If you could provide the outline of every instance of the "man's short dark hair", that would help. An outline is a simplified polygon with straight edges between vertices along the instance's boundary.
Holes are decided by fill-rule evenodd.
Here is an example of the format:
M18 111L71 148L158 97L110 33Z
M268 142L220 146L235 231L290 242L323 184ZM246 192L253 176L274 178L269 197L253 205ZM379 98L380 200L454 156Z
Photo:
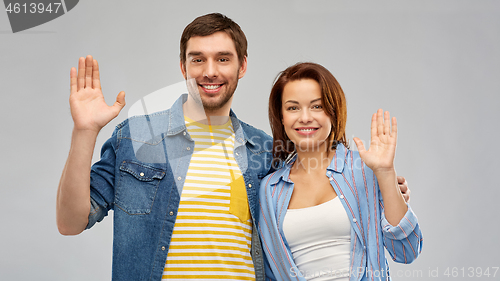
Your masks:
M244 61L244 57L248 56L247 51L247 42L246 37L239 25L229 18L219 13L213 13L204 15L197 18L187 25L182 34L180 42L180 58L183 65L185 65L186 59L186 55L187 43L190 38L196 36L208 36L220 31L226 32L233 40L240 64Z

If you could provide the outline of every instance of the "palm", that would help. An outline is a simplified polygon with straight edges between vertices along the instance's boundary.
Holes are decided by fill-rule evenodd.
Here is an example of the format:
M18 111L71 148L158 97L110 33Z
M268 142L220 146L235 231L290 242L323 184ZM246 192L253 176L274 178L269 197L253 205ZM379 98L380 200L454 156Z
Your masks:
M70 106L73 119L76 129L98 131L114 118L116 117L125 104L124 96L124 92L120 92L113 106L108 106L105 101L101 90L98 62L89 55L86 59L80 58L79 63L78 76L75 68L72 68L70 73L71 81L71 85Z
M379 170L393 169L394 165L393 163L395 155L397 139L397 122L395 117L392 118L392 127L391 129L390 115L387 111L383 115L383 110L379 109L372 117L371 128L371 139L369 148L367 151L359 138L353 138L356 144L361 158L366 165L374 171Z

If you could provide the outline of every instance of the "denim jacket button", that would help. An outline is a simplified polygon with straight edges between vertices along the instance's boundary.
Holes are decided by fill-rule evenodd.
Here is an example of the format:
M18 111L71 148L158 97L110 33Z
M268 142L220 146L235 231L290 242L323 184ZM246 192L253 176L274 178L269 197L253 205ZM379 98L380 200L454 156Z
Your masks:
M164 246L162 246L161 249L163 251L167 248Z
M144 175L143 171L142 173L141 171L140 176L143 177Z
M173 211L170 211L169 214L171 216L174 214Z
M182 178L180 177L176 178L180 181Z
M247 185L249 186L250 189L252 186L252 184Z
M186 134L186 132L183 132L184 137Z
M189 151L190 149L190 147L185 148Z

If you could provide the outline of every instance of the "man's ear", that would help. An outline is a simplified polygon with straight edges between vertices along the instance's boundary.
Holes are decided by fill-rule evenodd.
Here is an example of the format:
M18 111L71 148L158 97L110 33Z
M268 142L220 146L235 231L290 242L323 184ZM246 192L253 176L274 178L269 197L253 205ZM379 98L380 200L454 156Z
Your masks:
M239 79L243 78L246 72L247 68L247 58L245 55L244 57L240 67L238 75L238 79Z
M185 80L186 79L187 81L186 68L185 70L185 65L182 61L181 59L180 63L180 67L182 74Z

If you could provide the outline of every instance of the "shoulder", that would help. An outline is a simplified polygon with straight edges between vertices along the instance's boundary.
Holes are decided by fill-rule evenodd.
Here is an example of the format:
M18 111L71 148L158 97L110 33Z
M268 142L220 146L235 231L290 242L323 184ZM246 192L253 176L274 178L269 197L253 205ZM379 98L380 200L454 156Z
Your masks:
M270 143L270 147L268 150L272 150L272 137L270 136L262 130L255 127L245 122L240 121L240 123L244 131L248 138L249 138L255 143L260 143L264 145L269 145Z
M239 120L240 123L242 127L245 132L251 132L253 136L254 135L257 135L262 137L263 138L268 139L272 139L272 137L270 136L262 130L255 127L243 121Z
M260 190L261 194L270 193L272 189L273 191L275 186L280 184L283 180L282 177L286 174L289 167L286 166L269 174L262 179L261 182L260 186L261 186Z
M261 181L261 186L268 186L272 185L277 184L283 174L284 167L280 169L275 171L271 173L264 177Z
M272 140L272 137L270 136L262 130L255 127L239 119L238 120L242 128L249 138L254 138L254 137L264 141L268 140Z
M343 144L338 144L335 152L336 154L334 158L333 157L332 162L336 162L337 165L347 165L348 168L354 168L356 167L361 168L361 166L365 163L363 163L358 151L355 151L345 147Z
M343 173L347 170L355 169L356 165L359 169L361 166L361 159L358 152L350 150L341 143L338 143L334 152L335 154L332 159L330 164L329 169L333 170L339 173Z
M346 155L347 161L359 162L362 163L362 161L358 151L354 151L349 149L347 149L347 151Z
M152 132L154 134L158 132L167 132L168 130L171 109L160 111L149 114L132 116L126 119L117 125L116 124L115 131L119 138L131 138L139 141L143 141L150 140L152 136L151 137Z
M359 152L348 149L346 149L345 154L345 158L344 165L342 173L347 173L353 176L353 179L356 179L356 182L368 184L370 186L374 183L372 182L377 180L373 172L364 162L360 156ZM358 188L362 185L358 185L357 184Z
M139 122L141 123L146 121L153 120L162 119L165 117L170 115L170 109L160 111L149 114L140 115L136 115L129 117L117 125L116 126L117 129L121 129L131 125L132 124Z

